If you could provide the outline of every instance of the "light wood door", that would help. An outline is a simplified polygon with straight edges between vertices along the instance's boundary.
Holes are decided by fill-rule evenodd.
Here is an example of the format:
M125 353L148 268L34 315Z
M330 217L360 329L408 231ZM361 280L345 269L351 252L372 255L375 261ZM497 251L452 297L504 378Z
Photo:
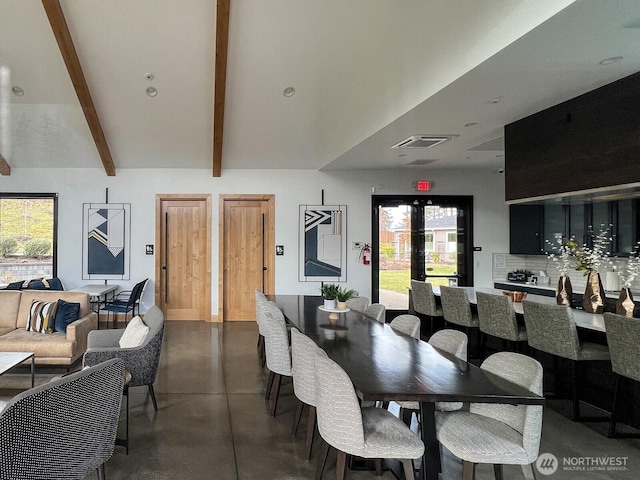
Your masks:
M159 239L156 243L159 247L156 259L156 276L157 280L156 304L160 306L168 320L202 320L211 321L210 260L210 233L211 229L210 216L210 196L183 197L178 196L160 196L156 211L159 216Z
M224 320L255 320L255 289L258 288L267 294L273 293L274 275L274 241L273 210L274 200L273 196L253 195L221 196L221 246L220 273L222 286L220 312Z

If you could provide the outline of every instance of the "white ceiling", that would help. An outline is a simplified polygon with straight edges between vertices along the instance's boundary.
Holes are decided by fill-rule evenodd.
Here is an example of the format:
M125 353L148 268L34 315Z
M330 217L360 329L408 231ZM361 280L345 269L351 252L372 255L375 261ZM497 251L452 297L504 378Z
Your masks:
M439 160L421 168L502 167L502 125L640 70L640 0L349 0L231 0L229 48L222 170L230 168L388 169L402 167L413 160ZM214 0L60 0L117 170L125 168L211 168L212 156L215 5ZM13 168L102 167L40 0L0 0L0 152ZM393 144L416 134L456 134L457 138L431 149L409 150L390 149ZM624 60L603 67L599 60L620 55ZM296 88L295 96L286 99L281 92L290 85ZM9 93L14 84L25 90L22 98ZM154 99L144 93L149 85L159 89Z

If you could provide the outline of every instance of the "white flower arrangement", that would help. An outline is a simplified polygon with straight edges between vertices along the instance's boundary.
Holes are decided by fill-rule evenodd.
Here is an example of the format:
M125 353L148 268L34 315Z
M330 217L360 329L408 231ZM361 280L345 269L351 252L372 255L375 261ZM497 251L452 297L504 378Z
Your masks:
M576 251L576 258L578 265L575 270L583 270L585 276L592 272L599 272L601 265L610 265L612 261L608 260L610 253L607 249L612 239L609 235L609 227L601 226L600 232L594 237L591 232L592 242L592 247L588 247L586 244Z
M619 270L615 270L622 284L623 288L629 288L636 277L640 277L640 256L638 250L638 246L633 250L635 251L630 252L630 255L627 260Z
M569 270L574 268L575 259L575 255L578 245L573 237L564 243L563 242L561 237L557 237L556 241L558 245L553 245L547 239L546 242L555 253L549 253L548 258L553 261L556 268L561 276L567 276Z

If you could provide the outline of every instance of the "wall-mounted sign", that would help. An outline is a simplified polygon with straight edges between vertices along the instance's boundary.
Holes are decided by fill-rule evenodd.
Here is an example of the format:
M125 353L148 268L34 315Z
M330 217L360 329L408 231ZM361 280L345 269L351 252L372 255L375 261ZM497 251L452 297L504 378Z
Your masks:
M426 192L426 191L430 191L432 185L430 181L424 180L420 180L415 183L415 187L417 191Z

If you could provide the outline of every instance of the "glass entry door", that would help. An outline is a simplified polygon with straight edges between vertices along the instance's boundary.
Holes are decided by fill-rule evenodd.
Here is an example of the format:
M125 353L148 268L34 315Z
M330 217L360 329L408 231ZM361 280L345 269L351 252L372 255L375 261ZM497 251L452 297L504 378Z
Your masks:
M437 285L471 285L473 277L472 246L472 197L464 196L449 197L433 196L373 196L372 245L372 301L382 303L390 310L408 310L408 289L411 279L426 280Z

